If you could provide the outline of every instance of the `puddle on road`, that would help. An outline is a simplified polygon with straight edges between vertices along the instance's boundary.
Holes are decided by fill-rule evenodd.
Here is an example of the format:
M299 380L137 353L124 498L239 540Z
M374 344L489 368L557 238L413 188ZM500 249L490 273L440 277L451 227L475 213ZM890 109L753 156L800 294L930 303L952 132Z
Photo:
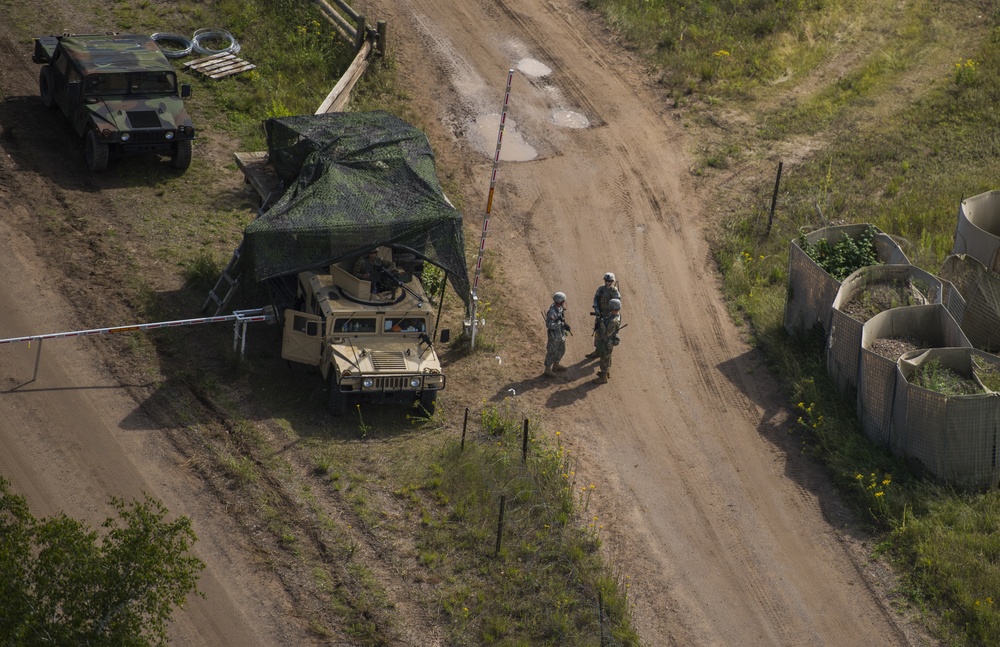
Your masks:
M466 135L473 146L492 159L495 155L500 115L494 113L479 116L467 124ZM521 133L517 131L516 124L508 112L500 154L500 161L529 161L538 158L537 150L525 142ZM575 129L585 129L590 127L590 121L585 115L577 111L561 107L553 110L551 114L551 123L560 127ZM546 77L554 71L543 63L531 58L522 58L516 65L516 69L525 75L534 78ZM548 100L557 105L562 102L562 95L558 87L543 83L540 87L543 93L548 94ZM516 104L516 88L512 101Z
M469 139L474 146L492 159L495 155L500 121L500 115L495 113L479 116L469 124L467 131ZM526 143L516 128L516 122L507 114L499 158L502 161L529 161L537 158L538 154L535 148Z
M551 117L552 124L562 127L580 129L588 128L590 123L586 116L579 112L563 108L553 110ZM529 58L524 58L519 61L516 68L524 74L535 78L548 76L553 70L539 61ZM562 92L557 87L553 86L544 88L553 102L557 104L561 103Z
M552 119L553 123L559 126L570 128L581 129L588 128L590 123L586 116L578 112L567 110L555 110L552 115Z
M515 68L528 76L535 77L541 77L549 75L553 71L549 67L534 59L528 58L520 60Z

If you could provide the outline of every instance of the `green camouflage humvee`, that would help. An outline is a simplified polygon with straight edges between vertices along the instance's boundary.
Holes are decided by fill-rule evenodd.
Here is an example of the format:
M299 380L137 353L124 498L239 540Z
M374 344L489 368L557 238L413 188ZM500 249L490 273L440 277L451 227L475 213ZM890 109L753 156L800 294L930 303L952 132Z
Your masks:
M106 34L50 36L36 38L32 61L43 65L39 79L40 96L44 105L50 108L58 107L69 118L78 134L85 137L85 157L90 170L98 172L106 170L109 159L134 154L152 153L169 156L173 167L182 170L190 166L195 130L181 99L190 97L190 84L178 85L175 71L156 43L149 36Z

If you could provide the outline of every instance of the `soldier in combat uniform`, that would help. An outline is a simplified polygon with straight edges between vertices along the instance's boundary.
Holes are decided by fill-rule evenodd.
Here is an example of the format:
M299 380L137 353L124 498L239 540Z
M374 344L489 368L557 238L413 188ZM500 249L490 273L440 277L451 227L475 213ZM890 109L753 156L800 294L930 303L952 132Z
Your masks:
M357 278L370 281L372 293L394 290L396 283L393 279L399 275L400 271L392 260L379 256L377 248L373 248L364 256L358 258L353 268L353 273Z
M565 352L565 342L567 334L572 330L563 317L566 305L566 294L557 291L553 296L553 302L545 316L547 332L547 344L544 364L545 368L544 375L551 377L556 377L556 372L563 372L568 370L559 363Z
M609 313L598 317L598 323L595 335L597 346L596 351L599 358L599 370L595 381L600 384L608 383L610 376L610 368L612 361L612 353L615 346L619 343L618 332L621 326L620 315L621 301L616 298L609 301Z
M597 348L598 342L596 335L601 317L610 312L609 302L613 299L621 300L621 295L619 290L616 285L616 278L613 273L609 272L604 275L604 284L598 287L594 297L593 306L593 314L595 317L594 336L595 349L584 357L591 359L595 359L599 357L599 353Z

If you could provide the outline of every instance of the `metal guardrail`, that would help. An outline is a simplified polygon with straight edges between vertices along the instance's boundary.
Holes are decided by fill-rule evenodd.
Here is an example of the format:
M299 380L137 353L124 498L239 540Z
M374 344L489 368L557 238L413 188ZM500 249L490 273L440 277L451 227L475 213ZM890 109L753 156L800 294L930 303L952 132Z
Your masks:
M37 378L42 342L47 339L71 338L186 326L215 323L234 322L234 352L238 350L242 356L245 349L246 329L248 324L254 322L263 322L272 323L277 320L273 308L266 307L252 310L236 311L229 315L207 317L111 327L0 339L0 345L22 343L38 342L35 367L32 382Z

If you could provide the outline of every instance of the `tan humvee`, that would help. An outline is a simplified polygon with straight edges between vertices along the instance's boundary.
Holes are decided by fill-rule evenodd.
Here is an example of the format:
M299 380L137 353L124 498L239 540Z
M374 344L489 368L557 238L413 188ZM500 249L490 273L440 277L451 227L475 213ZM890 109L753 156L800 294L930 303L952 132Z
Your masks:
M354 258L330 266L324 271L305 271L298 274L296 307L284 310L282 353L284 359L318 367L329 384L329 408L334 415L341 415L361 397L377 401L416 402L429 414L433 413L437 394L446 384L440 361L433 345L437 318L419 280L407 273L381 279L374 290L370 281L355 277L351 272ZM382 247L378 252L383 258L392 259L392 250ZM441 331L441 343L448 342L449 330Z

